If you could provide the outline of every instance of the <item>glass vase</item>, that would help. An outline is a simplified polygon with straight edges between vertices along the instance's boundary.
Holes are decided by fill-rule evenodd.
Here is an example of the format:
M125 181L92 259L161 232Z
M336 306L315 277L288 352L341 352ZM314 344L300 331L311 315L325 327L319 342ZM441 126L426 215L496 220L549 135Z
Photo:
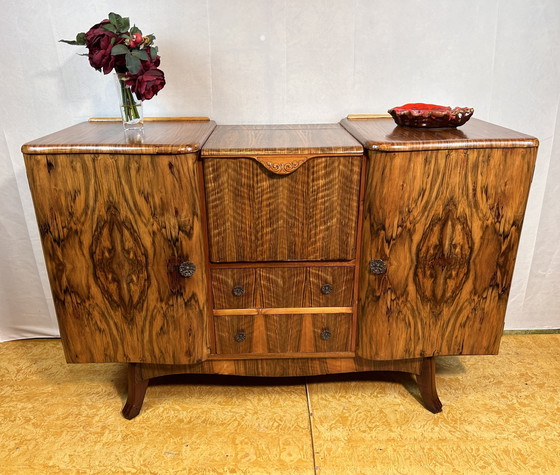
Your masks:
M142 101L138 100L133 93L130 87L126 85L126 79L125 74L121 74L117 73L116 76L118 92L119 92L120 109L123 126L125 130L142 129L144 121L142 103Z

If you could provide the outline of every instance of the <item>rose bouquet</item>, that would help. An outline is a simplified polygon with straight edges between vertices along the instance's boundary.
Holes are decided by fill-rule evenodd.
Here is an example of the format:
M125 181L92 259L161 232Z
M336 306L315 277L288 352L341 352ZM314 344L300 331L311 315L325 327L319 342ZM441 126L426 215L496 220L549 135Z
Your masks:
M134 100L133 93L139 101L148 100L158 93L165 85L164 73L159 69L160 59L157 46L153 44L156 37L152 34L143 36L142 31L134 25L131 29L129 18L124 18L115 13L111 12L106 19L93 26L86 32L78 33L75 40L59 40L70 45L85 45L88 50L88 56L91 67L108 75L113 69L117 74L121 99L123 123L134 123L141 122L142 118L139 109L140 105Z

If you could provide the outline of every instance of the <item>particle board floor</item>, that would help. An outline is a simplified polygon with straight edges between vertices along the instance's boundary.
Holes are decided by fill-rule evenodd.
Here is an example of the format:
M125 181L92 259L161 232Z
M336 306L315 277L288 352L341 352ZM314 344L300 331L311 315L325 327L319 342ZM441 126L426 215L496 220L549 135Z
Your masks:
M403 374L373 373L359 375L286 380L276 386L271 380L190 376L168 379L149 387L142 413L130 422L119 415L126 396L126 367L120 364L66 365L59 340L31 340L0 343L0 474L89 473L120 473L377 474L467 474L471 473L560 474L560 334L504 336L500 356L438 358L437 375L438 392L444 405L443 413L433 416L418 403L419 396L412 376Z

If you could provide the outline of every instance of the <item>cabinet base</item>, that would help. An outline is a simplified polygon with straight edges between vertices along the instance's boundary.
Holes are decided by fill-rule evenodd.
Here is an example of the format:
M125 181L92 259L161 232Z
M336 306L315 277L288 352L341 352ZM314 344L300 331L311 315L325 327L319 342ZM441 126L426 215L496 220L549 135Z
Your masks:
M442 405L437 394L435 378L435 357L408 360L386 361L371 361L358 358L311 359L287 360L215 360L193 365L157 365L134 363L130 363L128 367L128 394L127 401L122 410L123 416L127 419L131 419L137 416L140 412L149 382L151 378L175 374L213 374L274 377L304 376L360 372L375 371L395 371L411 373L416 375L417 382L424 405L430 412L435 413L441 412Z

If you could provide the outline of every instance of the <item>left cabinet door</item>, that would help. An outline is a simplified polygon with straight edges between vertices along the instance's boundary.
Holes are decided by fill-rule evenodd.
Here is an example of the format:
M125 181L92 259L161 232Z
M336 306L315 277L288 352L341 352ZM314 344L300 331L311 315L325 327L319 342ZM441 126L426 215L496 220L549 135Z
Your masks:
M200 169L196 153L171 155L111 154L77 154L25 155L26 166L66 358L70 362L135 362L169 364L187 364L203 361L208 353L207 330L207 275L200 186ZM195 271L190 277L182 277L179 267L183 263L191 263L182 267Z

